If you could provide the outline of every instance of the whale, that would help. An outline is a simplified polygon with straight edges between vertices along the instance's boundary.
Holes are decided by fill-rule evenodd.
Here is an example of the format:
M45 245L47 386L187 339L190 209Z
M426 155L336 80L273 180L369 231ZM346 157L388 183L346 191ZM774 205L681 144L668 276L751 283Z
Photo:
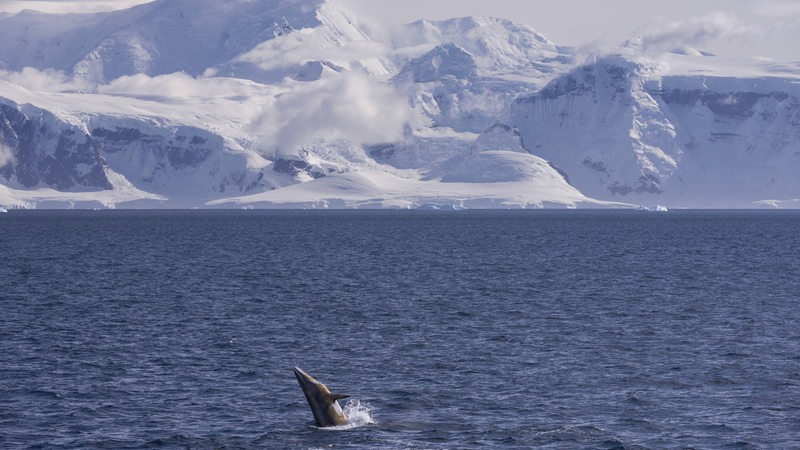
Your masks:
M347 419L337 400L351 397L348 395L331 393L329 389L323 384L310 376L299 368L295 367L294 373L313 413L316 425L320 427L340 426L345 424Z

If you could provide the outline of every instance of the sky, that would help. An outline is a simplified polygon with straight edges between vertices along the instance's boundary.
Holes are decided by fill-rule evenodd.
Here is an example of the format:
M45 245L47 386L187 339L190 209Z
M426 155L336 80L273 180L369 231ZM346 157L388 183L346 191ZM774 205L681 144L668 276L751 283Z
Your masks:
M339 0L352 10L381 23L392 25L424 18L432 20L473 15L481 15L507 18L529 25L557 44L578 47L603 49L616 46L629 39L641 37L643 45L659 50L663 47L692 47L726 56L754 56L786 61L800 61L800 6L800 0L536 0L389 0ZM85 12L126 7L149 0L0 0L0 11L15 12L27 8L58 12Z
M728 56L757 56L787 61L800 61L800 0L547 0L406 0L402 2L373 0L340 0L352 9L388 22L408 22L419 18L440 19L470 15L484 15L508 18L531 26L556 44L577 47L594 47L607 48L637 37L649 38L649 45L689 46Z

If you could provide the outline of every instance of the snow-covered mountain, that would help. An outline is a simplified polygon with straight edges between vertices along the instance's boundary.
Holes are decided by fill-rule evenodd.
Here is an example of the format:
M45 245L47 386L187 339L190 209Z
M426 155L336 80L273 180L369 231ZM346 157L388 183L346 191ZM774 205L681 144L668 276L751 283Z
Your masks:
M203 207L389 207L393 208L610 207L663 204L668 206L711 207L793 206L800 195L800 127L798 69L776 65L744 73L739 65L693 51L670 56L670 60L647 61L633 55L577 57L574 50L556 45L528 26L503 19L470 17L439 21L421 20L393 30L382 29L332 0L157 0L125 10L87 15L52 15L29 11L0 18L0 206Z
M658 67L615 56L598 59L556 79L537 93L517 99L511 122L521 130L528 150L549 160L568 173L572 184L588 195L600 198L615 198L640 203L655 202L688 207L741 207L762 200L797 194L800 190L800 87L795 79L767 78L737 78L713 76L661 76Z
M9 185L22 188L33 188L43 185L65 190L76 187L110 189L112 185L105 173L104 162L95 142L80 129L60 121L52 113L33 107L23 108L19 105L3 101L0 105L0 139L6 147L15 149L14 164L5 164L0 174Z
M486 17L464 17L440 21L420 20L407 25L393 37L392 43L398 54L407 54L415 49L450 44L457 46L472 55L482 75L497 77L519 74L527 80L538 75L543 79L560 68L573 62L574 57L571 49L557 46L531 27L505 19Z
M6 186L18 190L31 190L46 188L79 194L77 202L86 202L94 191L117 191L123 202L139 197L166 202L174 206L189 206L224 195L236 195L272 186L263 169L266 163L248 164L248 160L222 137L202 129L178 124L156 123L129 118L94 117L80 125L75 125L37 107L0 100L0 140L7 149L13 149L10 159L0 170L0 177ZM104 197L99 202L107 206L115 206L115 202ZM171 193L169 198L147 192Z
M121 76L139 73L158 75L181 71L197 76L209 68L227 62L263 42L297 27L311 27L319 25L315 10L323 1L251 0L216 1L212 0L157 0L125 10L87 15L55 15L26 11L3 20L0 37L4 43L0 48L0 60L5 69L19 70L25 67L50 68L82 76L94 82L108 82Z

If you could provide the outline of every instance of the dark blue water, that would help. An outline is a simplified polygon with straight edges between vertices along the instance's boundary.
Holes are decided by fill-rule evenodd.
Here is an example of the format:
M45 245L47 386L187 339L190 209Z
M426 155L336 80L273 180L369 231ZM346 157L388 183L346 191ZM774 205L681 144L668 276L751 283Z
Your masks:
M0 448L423 448L791 448L800 443L800 213L760 212L373 212L11 212L0 216ZM295 365L355 400L346 407L353 424L343 429L318 429L291 370Z

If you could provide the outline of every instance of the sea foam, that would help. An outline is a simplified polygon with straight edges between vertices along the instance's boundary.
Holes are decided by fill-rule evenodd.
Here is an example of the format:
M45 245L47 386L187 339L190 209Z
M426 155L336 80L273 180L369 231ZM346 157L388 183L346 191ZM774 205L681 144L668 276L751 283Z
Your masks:
M339 426L320 428L327 431L338 431L349 430L359 428L376 423L372 414L373 408L367 404L357 399L349 399L343 406L343 410L347 418L346 424Z

